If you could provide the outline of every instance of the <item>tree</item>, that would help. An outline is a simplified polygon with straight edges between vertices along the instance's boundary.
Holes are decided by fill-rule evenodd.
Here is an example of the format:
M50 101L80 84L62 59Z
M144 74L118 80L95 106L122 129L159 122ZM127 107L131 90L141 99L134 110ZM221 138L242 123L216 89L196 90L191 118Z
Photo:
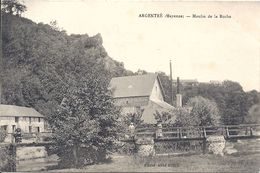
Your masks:
M194 125L201 126L217 125L220 121L220 117L219 112L217 106L215 102L208 99L204 98L200 96L197 96L190 99L189 100L186 106L191 109L190 114L190 119L192 119Z
M128 127L130 124L131 123L133 123L135 127L136 127L142 124L143 122L143 120L141 118L144 110L143 109L134 113L127 113L127 115L123 117L123 120L126 126Z
M259 104L260 102L260 96L259 92L255 91L257 90L251 90L253 91L246 92L247 98L247 107L250 108L255 104Z
M6 130L4 130L0 125L0 142L4 142L5 138L7 137L7 133Z
M165 97L165 101L170 104L172 104L171 97L171 84L169 76L168 76L163 72L157 72L158 75L162 85L164 91ZM173 100L177 99L176 98L176 88L173 88Z
M26 11L26 6L21 3L17 0L3 0L1 3L1 7L2 5L1 9L2 11L8 13L12 15L15 13L17 14L15 15L22 15L20 14Z
M157 122L166 123L170 123L170 121L172 117L172 116L171 112L161 111L163 112L156 111L154 114L155 119Z
M54 131L54 141L56 145L53 149L61 158L61 163L67 166L82 165L85 163L93 163L101 161L114 149L117 136L123 128L118 119L120 111L114 105L110 94L107 89L108 84L110 80L110 73L105 65L107 54L102 44L102 38L100 34L90 37L86 35L74 36L69 36L59 31L54 30L51 26L43 24L36 24L29 20L24 18L20 18L5 13L3 19L3 95L2 99L3 103L32 107L44 115L46 119Z
M113 101L107 87L105 75L100 72L103 70L96 71L100 68L95 68L92 72L88 74L88 78L79 81L69 88L69 90L58 109L53 116L49 117L49 121L54 131L54 140L57 145L56 152L60 156L62 164L68 166L82 166L85 164L96 163L104 160L109 152L114 149L120 129L120 124L119 120L120 114L119 110L114 106Z
M246 123L255 124L260 123L260 104L256 104L252 106L249 110L248 116L245 118Z
M177 108L173 110L172 114L176 116L175 117L174 124L178 127L193 126L197 125L193 118L190 117L190 108L184 107L180 107L182 108Z
M138 71L133 74L136 75L143 75L148 73L148 72L144 70L138 69Z
M239 83L231 81L224 81L222 84L224 91L225 96L224 99L225 104L223 109L222 122L227 125L232 124L240 124L244 122L244 118L247 114L249 107L248 109L247 100L247 96L245 92L243 91L242 87Z

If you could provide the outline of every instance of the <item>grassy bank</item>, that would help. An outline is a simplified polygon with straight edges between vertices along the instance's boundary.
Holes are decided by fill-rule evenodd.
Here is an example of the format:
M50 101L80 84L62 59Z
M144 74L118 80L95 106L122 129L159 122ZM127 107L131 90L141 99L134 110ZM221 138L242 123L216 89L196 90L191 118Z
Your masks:
M52 170L59 173L59 171L64 172L107 172L116 171L123 172L138 172L142 171L149 172L202 172L259 172L260 158L260 154L238 155L221 156L211 155L197 155L175 156L157 156L150 158L140 158L132 156L122 156L114 155L111 163L107 163L95 165L88 166L82 169L74 169Z

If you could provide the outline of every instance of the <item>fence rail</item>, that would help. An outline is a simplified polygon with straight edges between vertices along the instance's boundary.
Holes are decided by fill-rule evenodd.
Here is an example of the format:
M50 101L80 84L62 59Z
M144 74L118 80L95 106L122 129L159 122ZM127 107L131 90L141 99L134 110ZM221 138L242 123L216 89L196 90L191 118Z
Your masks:
M243 124L241 125L237 125L215 126L200 126L178 127L171 127L163 126L163 124L161 128L155 126L136 128L135 133L134 135L137 137L152 136L157 139L165 140L170 139L192 139L190 140L197 139L204 139L209 136L214 135L223 135L226 139L241 138L253 138L260 137L260 124ZM162 133L158 136L157 133ZM159 136L158 138L156 137Z
M53 133L49 132L33 132L31 133L21 133L22 141L21 143L42 143L40 142L48 141L48 138L51 138ZM6 143L15 143L15 139L14 134L16 133L7 133L7 134L4 141Z
M176 127L165 125L159 128L155 125L150 125L147 127L138 127L136 128L133 136L138 137L151 137L158 141L162 140L163 141L172 140L176 141L197 140L202 140L211 135L223 135L227 139L235 139L256 138L260 138L260 124L242 124L238 125L214 126L194 126L180 127ZM51 138L52 134L51 132L33 132L31 133L22 133L22 137L23 143L36 143L43 142ZM5 142L14 143L14 133L8 133ZM158 133L162 133L159 136ZM126 139L120 139L123 140L128 140Z

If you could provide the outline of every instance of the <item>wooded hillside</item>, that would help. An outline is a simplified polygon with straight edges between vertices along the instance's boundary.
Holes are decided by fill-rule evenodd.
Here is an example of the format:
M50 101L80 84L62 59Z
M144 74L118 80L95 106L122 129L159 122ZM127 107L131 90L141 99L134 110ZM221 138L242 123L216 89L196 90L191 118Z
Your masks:
M2 13L2 34L3 56L2 62L3 64L2 75L3 79L2 86L2 94L1 103L33 107L43 114L50 114L55 107L61 103L69 88L82 79L88 79L88 74L95 69L99 69L99 73L106 73L106 85L110 81L111 77L118 76L122 76L132 74L132 72L125 70L123 63L118 62L109 57L105 49L102 45L102 38L100 34L90 37L86 34L82 35L68 35L63 31L54 23L51 25L41 23L37 24L28 19L16 16L10 14Z

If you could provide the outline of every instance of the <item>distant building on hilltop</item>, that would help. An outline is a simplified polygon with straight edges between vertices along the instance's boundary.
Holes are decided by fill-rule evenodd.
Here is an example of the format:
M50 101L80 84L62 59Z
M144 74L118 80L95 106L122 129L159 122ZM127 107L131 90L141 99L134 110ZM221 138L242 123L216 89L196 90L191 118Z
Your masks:
M150 73L143 75L129 76L119 77L113 78L110 83L110 88L113 92L113 96L116 105L122 107L123 114L132 113L142 112L142 118L145 123L156 123L154 115L156 111L160 112L164 111L168 111L174 109L174 107L164 101L164 94L162 86L159 78L157 74Z
M198 80L196 79L180 79L180 81L179 81L182 86L195 86L199 84ZM173 80L173 86L177 86L177 80L175 80L177 79Z
M209 82L210 84L221 85L222 82L218 80L210 80Z
M34 109L32 108L18 106L10 105L6 105L0 104L0 127L5 130L6 130L7 133L12 133L14 132L16 128L21 128L22 132L23 133L42 132L46 131L45 130L44 116L42 115Z

